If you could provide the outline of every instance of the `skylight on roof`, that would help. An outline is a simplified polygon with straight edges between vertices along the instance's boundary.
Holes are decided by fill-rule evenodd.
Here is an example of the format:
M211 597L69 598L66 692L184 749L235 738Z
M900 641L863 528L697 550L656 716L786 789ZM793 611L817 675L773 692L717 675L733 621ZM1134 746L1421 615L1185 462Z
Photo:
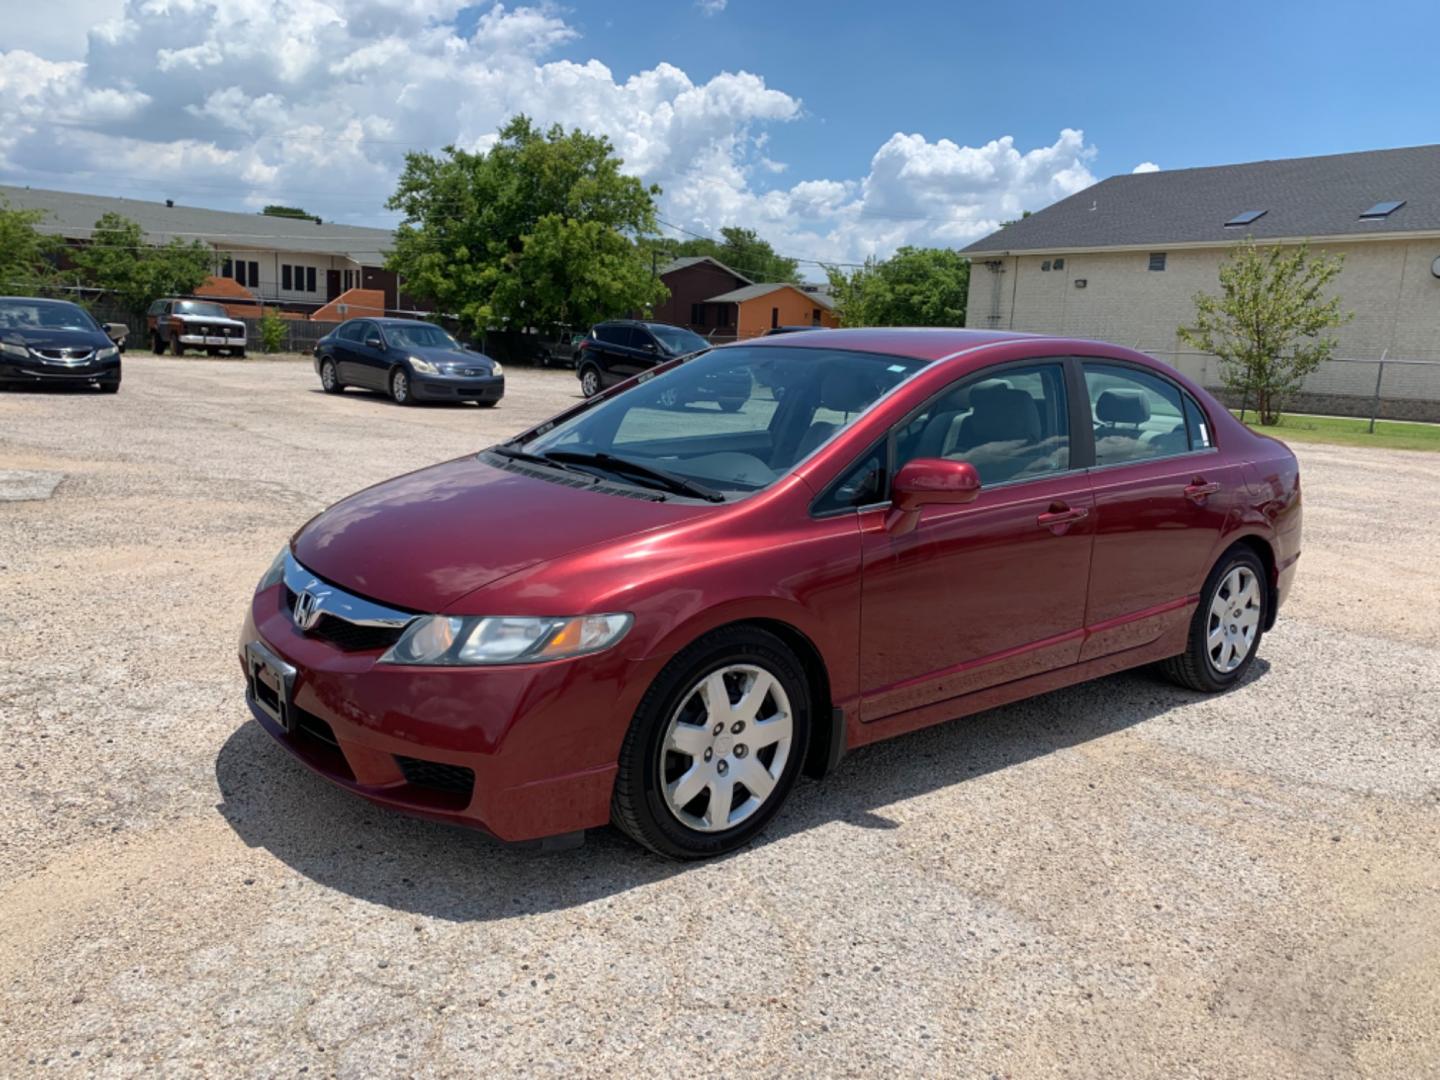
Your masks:
M1268 212L1267 210L1248 210L1238 214L1224 223L1225 227L1234 227L1247 225L1252 223L1257 220Z
M1377 220L1386 218L1392 213L1405 205L1405 199L1396 201L1384 201L1377 203L1360 215L1360 220Z

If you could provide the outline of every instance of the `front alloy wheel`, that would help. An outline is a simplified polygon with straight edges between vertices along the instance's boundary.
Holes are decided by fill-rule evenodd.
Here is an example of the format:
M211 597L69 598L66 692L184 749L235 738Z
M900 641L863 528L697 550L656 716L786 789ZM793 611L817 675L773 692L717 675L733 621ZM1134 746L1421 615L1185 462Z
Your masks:
M323 391L329 394L336 394L343 390L343 386L339 381L334 361L328 358L321 363L320 375Z
M658 676L638 708L622 747L612 803L612 821L631 837L657 853L674 858L701 858L735 850L756 835L779 809L795 781L808 746L810 706L808 684L797 659L781 640L765 630L743 625L716 630L676 655Z
M392 373L390 381L390 395L397 404L408 405L413 403L408 375L404 369L398 369Z

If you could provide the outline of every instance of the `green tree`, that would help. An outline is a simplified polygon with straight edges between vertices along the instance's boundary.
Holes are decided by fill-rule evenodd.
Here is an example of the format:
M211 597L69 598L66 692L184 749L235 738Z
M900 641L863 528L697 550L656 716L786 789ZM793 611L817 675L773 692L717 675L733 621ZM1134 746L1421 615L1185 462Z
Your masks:
M864 266L848 274L833 266L826 269L842 323L848 326L965 326L970 269L969 260L951 248L899 248L891 258L882 262L869 259Z
M274 204L264 206L261 212L263 216L275 216L296 219L311 220L318 224L322 223L321 218L306 211L301 208Z
M259 321L259 330L263 352L270 354L281 351L288 342L289 328L286 320L280 317L273 308L265 308Z
M55 260L62 247L60 240L43 235L36 227L44 217L44 211L12 209L5 200L0 200L0 292L15 295L37 295L58 282Z
M655 188L621 173L621 162L607 139L555 126L543 131L523 115L508 121L490 151L474 153L447 146L440 155L410 153L389 207L404 215L388 265L404 279L405 290L461 317L476 333L495 327L577 327L651 306L667 294L637 242L655 233Z
M677 243L667 243L667 249L672 256L709 256L757 283L796 283L799 278L797 261L777 254L770 243L760 238L754 230L726 226L721 231L722 239L694 238Z
M202 285L213 269L214 255L210 248L199 241L172 240L163 245L147 245L139 223L112 212L107 212L98 220L88 243L76 249L73 260L82 282L110 293L132 314L143 315L151 302L159 297L189 295Z
M1178 329L1180 339L1220 359L1226 386L1256 408L1263 426L1279 422L1285 397L1296 390L1304 378L1334 353L1337 341L1324 333L1353 319L1353 313L1342 312L1339 297L1324 298L1324 291L1342 270L1343 256L1310 255L1308 245L1260 247L1250 238L1231 251L1219 271L1221 295L1195 294L1196 317L1193 325Z

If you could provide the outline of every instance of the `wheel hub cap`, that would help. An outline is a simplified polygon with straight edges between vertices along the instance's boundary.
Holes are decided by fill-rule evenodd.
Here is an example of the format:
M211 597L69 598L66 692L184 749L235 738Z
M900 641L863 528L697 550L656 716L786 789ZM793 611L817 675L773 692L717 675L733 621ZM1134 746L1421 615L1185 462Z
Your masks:
M793 724L790 703L781 683L767 670L753 664L735 664L710 672L684 694L668 725L659 754L665 804L675 818L690 829L716 833L747 820L766 803L782 775L792 746Z
M1262 596L1258 579L1249 567L1240 566L1233 569L1224 577L1212 597L1207 627L1206 650L1212 668L1223 675L1237 669L1252 652L1259 631L1262 609Z

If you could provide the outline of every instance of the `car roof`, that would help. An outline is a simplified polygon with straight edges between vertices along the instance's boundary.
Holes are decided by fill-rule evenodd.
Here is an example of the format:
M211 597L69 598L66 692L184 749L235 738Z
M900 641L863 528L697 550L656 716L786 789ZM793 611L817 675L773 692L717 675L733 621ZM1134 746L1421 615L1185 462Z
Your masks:
M970 349L999 342L1033 340L1044 336L1017 332L947 328L879 328L821 328L818 332L792 333L760 336L743 340L744 345L771 348L792 348L843 349L862 352L872 352L930 360L936 360Z
M34 303L45 304L64 304L72 306L80 306L73 301L57 298L27 297L29 296L0 296L0 302Z

